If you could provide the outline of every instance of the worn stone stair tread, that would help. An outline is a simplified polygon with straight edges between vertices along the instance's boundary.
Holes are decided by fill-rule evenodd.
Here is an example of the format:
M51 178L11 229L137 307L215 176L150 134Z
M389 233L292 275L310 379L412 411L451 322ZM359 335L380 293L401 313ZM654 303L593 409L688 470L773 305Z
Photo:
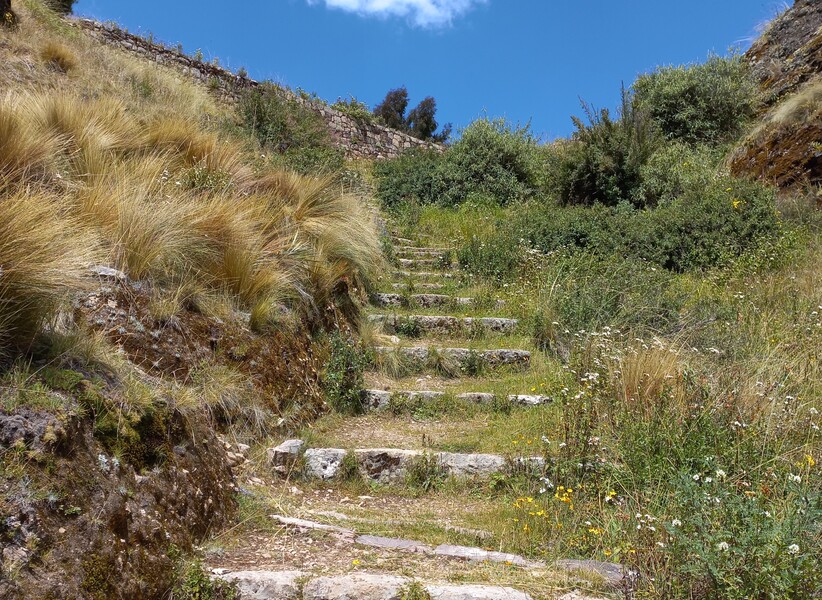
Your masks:
M397 258L397 263L400 267L409 269L426 268L435 267L448 268L451 264L439 258Z
M432 291L442 291L446 286L440 283L419 282L411 285L410 287L408 283L392 283L391 286L393 290L403 290L416 289Z
M446 315L403 315L373 314L368 317L369 321L382 326L388 333L395 332L398 327L405 323L412 323L424 332L434 332L453 333L462 330L468 330L479 329L485 332L507 334L514 332L520 323L517 319L498 317L461 317Z
M356 533L352 530L332 525L325 524L302 519L280 515L270 515L271 518L284 526L295 528L302 531L321 531L336 534L346 538L356 538Z
M446 392L434 391L397 390L392 392L387 390L366 389L361 392L363 407L367 410L379 410L387 408L390 404L393 397L401 398L409 401L420 400L428 402L446 397ZM508 402L525 406L536 406L552 402L552 397L543 395L534 395L512 394L507 396ZM491 403L497 398L496 394L484 392L465 392L454 395L454 399L479 403Z
M415 368L424 367L432 351L447 359L463 363L477 357L489 367L512 366L529 366L531 355L529 351L517 349L496 349L476 350L465 348L414 346L405 347L399 346L377 346L373 349L378 356L393 353L398 353L406 360L416 362Z
M518 555L507 553L485 550L480 548L442 544L434 548L434 554L437 555L476 562L490 562L506 564L527 568L545 568L547 565L543 562L530 560Z
M236 584L240 593L240 600L400 600L403 590L416 580L407 577L381 573L359 572L340 575L312 577L310 573L299 571L241 571L220 573L217 577ZM524 592L508 587L472 584L456 584L422 583L432 600L532 600L531 596Z
M353 450L357 468L361 476L369 480L385 484L403 483L408 467L418 460L424 459L431 460L443 475L458 478L489 478L494 475L520 469L543 471L546 459L538 456L518 458L512 461L501 455L476 453L429 452L397 448L362 448ZM340 474L347 451L339 448L310 448L304 454L305 464L303 473L306 478L325 481L336 479ZM300 528L308 525L297 521L282 523ZM349 531L342 528L324 530L345 535Z
M451 305L466 306L474 303L474 298L468 297L458 297L442 294L422 293L412 294L407 296L399 293L377 293L373 295L372 301L377 306L401 307L410 302L424 308L439 306Z
M456 276L454 272L431 271L416 271L400 270L393 273L394 277L403 279L426 278L440 278L451 279Z
M355 540L356 544L372 547L409 552L416 552L426 554L433 554L435 549L421 542L397 538L369 535L360 535Z

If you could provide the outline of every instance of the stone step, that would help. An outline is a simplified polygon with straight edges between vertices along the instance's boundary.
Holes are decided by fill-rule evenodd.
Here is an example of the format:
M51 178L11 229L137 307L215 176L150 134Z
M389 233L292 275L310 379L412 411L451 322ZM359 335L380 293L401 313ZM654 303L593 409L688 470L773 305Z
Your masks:
M453 248L443 247L422 247L406 245L399 245L394 248L396 253L401 254L408 254L416 256L428 255L439 256L452 252Z
M416 290L439 291L446 287L444 284L438 283L418 282L411 285L410 287L408 283L393 283L392 288L396 290L406 290L412 289Z
M468 297L456 297L442 294L422 293L406 296L402 294L394 293L377 293L372 296L371 301L375 306L384 307L402 307L410 304L424 308L438 307L443 306L467 306L474 303L474 298Z
M392 391L370 389L361 391L361 397L364 410L381 410L389 407L392 399L401 399L399 400L429 402L444 398L448 395L444 392L436 391L420 391L402 390ZM520 395L512 394L507 396L507 401L513 404L529 407L550 403L554 400L550 396L538 395ZM456 394L452 397L458 400L483 404L490 404L498 397L494 394L483 392L468 392Z
M445 316L411 315L406 316L398 315L374 314L367 317L371 322L380 325L387 334L404 333L410 331L417 331L421 333L441 333L452 334L462 332L467 332L474 335L491 334L509 334L515 331L519 322L515 319L492 317L465 317Z
M531 355L529 351L513 349L476 350L464 348L398 347L378 346L375 349L378 367L382 359L394 353L403 362L406 370L416 371L445 366L442 361L453 363L453 366L469 373L484 367L490 368L511 367L526 369L530 367Z
M383 484L403 484L409 467L424 462L434 475L459 479L475 479L486 480L494 475L525 471L538 476L545 469L545 459L541 457L524 457L509 459L500 455L472 453L428 452L413 450L389 448L370 448L352 450L359 474L366 480ZM310 448L303 454L304 462L303 475L310 480L331 481L342 475L343 464L349 451L344 449L330 448Z
M421 270L435 268L450 268L452 264L447 260L443 260L439 258L397 258L397 263L401 268L413 270Z
M216 576L237 586L240 600L397 600L408 597L414 583L422 587L431 600L533 600L530 595L510 587L463 584L420 583L411 578L392 574L361 572L329 576L314 576L304 571L247 571L227 572L223 569L215 569Z
M452 279L456 277L456 274L452 272L434 271L417 271L399 270L393 272L393 277L401 279Z
M391 239L395 245L402 245L414 247L417 242L413 240L397 236L392 234Z

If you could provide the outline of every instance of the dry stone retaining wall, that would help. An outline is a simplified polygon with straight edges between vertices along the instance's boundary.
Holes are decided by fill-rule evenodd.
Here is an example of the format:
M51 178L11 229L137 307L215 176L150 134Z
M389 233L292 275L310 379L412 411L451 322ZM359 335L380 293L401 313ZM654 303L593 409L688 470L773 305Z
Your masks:
M259 82L249 78L240 76L216 65L192 58L177 50L127 32L116 26L86 19L78 19L74 23L98 40L144 57L156 63L177 68L183 73L205 84L227 101L236 101L243 90L260 86ZM443 150L442 145L420 140L403 132L379 125L357 120L320 102L304 98L284 88L280 88L283 94L321 115L336 146L344 151L346 158L396 158L403 150L422 147Z

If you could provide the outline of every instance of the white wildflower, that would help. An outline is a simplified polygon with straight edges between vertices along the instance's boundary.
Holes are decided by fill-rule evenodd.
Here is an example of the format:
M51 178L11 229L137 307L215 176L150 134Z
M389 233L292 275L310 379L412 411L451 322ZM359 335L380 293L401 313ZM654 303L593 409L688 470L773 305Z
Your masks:
M720 551L724 552L728 551L730 546L727 542L724 541L717 544L717 549Z
M796 555L799 552L800 548L797 544L791 544L787 549L788 553L792 555Z

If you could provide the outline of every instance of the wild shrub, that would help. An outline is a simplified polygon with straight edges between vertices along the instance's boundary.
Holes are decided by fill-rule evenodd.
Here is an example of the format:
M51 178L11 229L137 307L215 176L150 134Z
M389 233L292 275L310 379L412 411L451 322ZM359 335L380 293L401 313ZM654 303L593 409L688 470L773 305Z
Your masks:
M170 600L236 600L241 596L234 585L217 578L212 578L199 561L194 561L181 567L177 580L170 596Z
M333 147L325 123L319 114L302 105L295 99L287 95L287 92L272 84L264 84L244 92L239 102L238 109L244 128L257 138L260 144L280 154L284 163L303 173L315 173L321 170L331 172L339 170L342 166L342 155Z
M662 67L651 73L640 76L633 86L636 108L649 114L668 140L680 140L687 143L706 143L715 144L730 140L739 135L746 123L755 115L760 103L760 91L746 61L740 55L727 58L712 55L705 63L692 65Z
M360 414L363 410L361 392L363 388L363 371L369 363L366 351L350 338L337 330L328 337L328 356L322 378L323 390L328 404L336 411L345 414Z
M353 95L346 99L339 98L336 102L331 105L331 108L336 110L358 121L366 123L373 123L376 119L375 115L371 112L366 104L358 100Z
M376 179L376 195L387 209L398 209L408 202L434 203L443 185L440 181L440 165L443 159L439 153L433 150L421 149L410 149L394 159L377 161L374 165L373 172Z
M472 194L479 194L491 197L500 205L507 205L533 195L536 182L536 140L527 127L514 126L502 120L482 118L475 121L464 130L459 140L446 152L440 165L441 173L440 179L442 188L438 190L438 197L419 200L450 206L459 205Z
M637 108L629 92L623 89L621 109L618 118L613 118L606 108L598 112L583 102L583 108L588 120L587 124L577 117L572 118L576 127L571 142L556 148L555 173L552 178L557 187L558 197L563 204L589 206L599 203L608 206L614 206L622 202L642 205L642 199L636 195L641 182L641 169L660 144L660 139L653 121L645 110Z
M779 218L775 210L775 192L762 184L725 176L717 176L706 185L694 185L678 199L655 210L637 212L626 217L623 224L625 235L619 243L627 254L655 263L669 270L681 272L723 265L751 250L768 238L774 237L780 229Z

